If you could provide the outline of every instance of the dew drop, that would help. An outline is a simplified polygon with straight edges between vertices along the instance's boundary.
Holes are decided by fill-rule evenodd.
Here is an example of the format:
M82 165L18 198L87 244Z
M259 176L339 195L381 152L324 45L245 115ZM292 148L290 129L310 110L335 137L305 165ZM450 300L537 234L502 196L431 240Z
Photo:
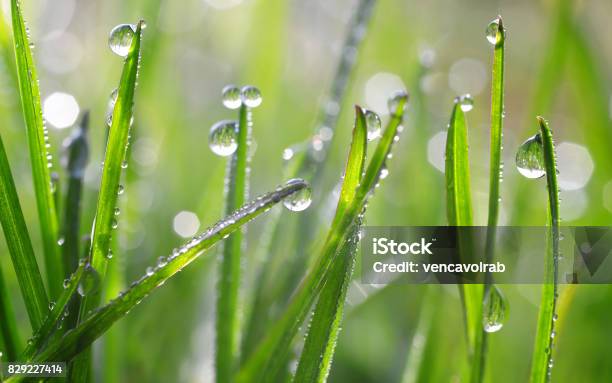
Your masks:
M489 333L497 332L502 328L507 315L507 303L505 298L497 286L493 285L490 288L483 302L483 326L485 331Z
M519 148L516 155L516 165L519 172L524 176L531 179L539 178L545 175L542 142L540 134L536 134L525 141Z
M116 54L122 57L126 57L128 55L136 29L135 25L131 24L120 24L113 28L110 33L109 38L109 46L112 51Z
M384 179L388 176L389 172L387 168L388 167L383 167L380 171L379 179Z
M297 212L302 211L308 208L312 201L312 192L310 186L306 186L306 187L300 190L285 198L283 201L284 206L289 210ZM293 179L289 181L288 180L287 184L298 181L297 179ZM304 182L301 179L300 182Z
M118 223L116 219L112 218L114 219L112 220L111 225L112 229L116 229L118 227Z
M396 115L402 112L406 107L406 103L408 99L408 95L404 90L399 90L394 92L391 96L388 101L388 105L389 111L391 115ZM402 105L402 109L399 111L400 105Z
M505 36L502 29L500 32L500 19L496 18L489 23L486 29L486 38L491 44L496 46L502 42Z
M65 242L65 241L64 237L60 237L57 241L58 246L63 246Z
M84 270L80 281L77 287L77 292L83 297L93 293L98 289L100 283L100 279L99 275L95 269L91 265L87 265Z
M262 102L262 98L260 90L256 87L252 86L244 86L241 91L241 98L243 103L247 106L251 108L255 108L259 106Z
M117 190L118 195L122 195L124 192L124 186L120 184L118 187L118 192Z
M381 120L379 116L374 111L366 110L365 113L365 118L367 130L367 138L369 142L379 137L381 132Z
M70 279L66 278L65 280L64 278L63 284L63 288L65 289L69 287L70 285Z
M120 210L117 206L114 210L114 214L115 216L119 216L120 214Z
M113 258L113 253L111 249L110 248L106 255L106 258L110 260L111 259Z
M459 96L457 102L459 103L460 107L463 112L468 112L472 110L474 106L474 101L471 95L469 94L465 94L461 96Z
M233 85L228 85L223 88L222 95L222 101L224 106L229 109L236 109L240 107L242 103L241 98L241 91L237 86Z
M237 142L237 133L238 125L236 121L223 120L213 125L210 131L209 138L209 147L214 153L220 156L228 156L232 154L236 151L238 145Z
M152 276L154 272L154 269L151 267L147 267L146 271L146 275L148 276Z
M51 301L49 304L48 309L49 307L49 311L51 311L55 308L55 304L56 305L54 301Z

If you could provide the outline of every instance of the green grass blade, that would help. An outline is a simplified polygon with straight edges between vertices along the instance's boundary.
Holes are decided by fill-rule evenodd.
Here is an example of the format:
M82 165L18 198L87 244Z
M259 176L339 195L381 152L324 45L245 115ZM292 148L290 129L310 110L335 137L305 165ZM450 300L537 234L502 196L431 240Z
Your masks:
M538 117L538 121L543 148L544 167L546 174L548 197L550 254L545 256L545 276L539 310L534 350L531 369L530 382L535 383L548 382L550 378L554 333L554 326L558 292L558 269L559 247L559 192L557 180L557 168L552 133L546 121L542 117Z
M48 311L48 302L42 278L35 258L33 249L26 225L9 165L4 146L0 137L0 220L13 265L33 331L39 327ZM11 321L9 316L6 321Z
M3 318L0 322L0 343L6 359L0 357L0 361L17 361L20 344L15 314L13 308L3 275L1 268L0 270L0 318Z
M273 380L282 365L282 360L276 355L286 355L293 339L322 288L325 282L337 253L344 242L348 237L351 227L362 210L367 200L379 179L403 118L403 113L408 97L405 93L398 103L396 110L392 113L387 127L376 149L358 189L353 203L348 206L341 219L335 219L329 231L326 241L320 254L313 267L305 277L287 308L256 349L244 364L237 376L237 382L268 382Z
M321 293L317 303L297 369L294 382L320 382L325 381L330 369L344 311L344 305L346 294L353 270L360 226L359 222L353 224L352 230L337 256L339 260L334 264L329 277ZM367 143L367 129L363 110L356 106L356 118L352 141L337 209L336 214L337 219L341 218L347 208L352 204L363 173L365 162Z
M32 360L39 362L55 360L63 360L68 361L86 348L106 331L118 320L122 318L143 299L147 297L153 290L162 285L170 278L228 235L233 233L245 224L265 212L285 198L307 187L306 183L301 180L293 180L278 188L274 191L264 195L243 206L238 210L180 248L176 249L171 256L159 263L156 267L130 286L130 288L106 305L97 309L74 329L67 332L61 339L48 345L42 352L35 356ZM19 379L12 379L7 380L13 382Z
M241 262L241 254L243 238L242 230L238 230L224 242L220 267L220 278L218 288L216 320L216 382L229 382L235 371L239 341L239 297ZM243 205L247 196L248 182L247 170L251 122L251 112L246 105L242 105L239 110L237 149L230 159L227 176L226 215Z
M464 112L456 98L447 135L445 172L447 196L447 214L449 225L454 226L469 226L473 225L468 148L468 142L467 123ZM461 284L460 289L462 298L467 335L470 365L471 370L480 371L480 358L482 335L482 314L483 286L476 284ZM465 257L471 254L469 238L460 238L461 257Z
M417 325L413 335L410 347L408 351L408 357L405 369L402 378L401 383L416 383L424 380L422 375L424 375L423 367L425 356L426 347L429 342L432 335L432 327L434 320L434 314L440 301L439 297L438 286L425 285L426 289L421 302L421 308Z
M57 243L58 239L58 226L55 202L51 186L50 169L51 165L50 154L47 149L48 134L43 121L39 87L37 75L32 56L29 39L18 0L11 0L11 6L14 44L21 100L27 133L34 185L42 238L50 297L53 298L60 294L63 277L62 265Z

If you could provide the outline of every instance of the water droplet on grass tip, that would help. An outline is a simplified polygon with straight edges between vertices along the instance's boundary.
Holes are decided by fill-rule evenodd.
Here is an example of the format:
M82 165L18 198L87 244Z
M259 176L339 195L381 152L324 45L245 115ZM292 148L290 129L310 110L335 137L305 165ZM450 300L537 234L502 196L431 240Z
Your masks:
M209 147L214 153L220 156L228 156L232 154L236 151L238 145L237 142L237 133L238 125L236 121L224 120L213 125L210 131L209 138Z
M497 286L493 285L489 290L483 301L483 326L485 331L489 333L497 332L502 328L507 315L507 305L506 300Z
M241 98L241 92L239 88L234 85L229 85L224 87L222 93L222 101L224 106L229 109L236 109L240 107L242 103Z
M504 37L503 29L500 31L500 18L496 18L489 23L486 29L486 37L489 42L493 45L498 45L503 41Z
M381 132L381 120L379 116L374 112L366 109L365 114L365 118L367 130L367 138L369 142L379 137Z
M401 113L405 109L407 100L409 95L403 90L395 91L391 96L388 101L388 105L389 111L391 115L395 115ZM399 110L400 103L403 109Z
M458 96L457 102L459 103L460 107L463 112L468 112L472 110L474 105L474 101L471 95L470 94L466 94L459 97Z
M308 208L312 201L312 191L309 185L285 198L283 201L283 205L289 210L297 212L302 211ZM297 179L293 179L289 181L288 180L287 184L298 181ZM301 179L300 182L304 182Z
M126 57L128 55L136 29L135 25L131 24L120 24L113 28L110 33L109 38L109 46L112 51L116 54L122 57Z
M256 87L252 86L244 86L241 91L241 98L243 103L250 108L254 108L259 106L262 102L262 98L260 90Z
M536 135L526 140L519 148L516 155L516 165L519 172L524 176L531 179L539 178L545 175L542 142L540 134L536 134Z
M87 265L84 270L80 281L77 287L77 292L83 297L84 297L98 290L100 279L99 275L97 272L91 265Z

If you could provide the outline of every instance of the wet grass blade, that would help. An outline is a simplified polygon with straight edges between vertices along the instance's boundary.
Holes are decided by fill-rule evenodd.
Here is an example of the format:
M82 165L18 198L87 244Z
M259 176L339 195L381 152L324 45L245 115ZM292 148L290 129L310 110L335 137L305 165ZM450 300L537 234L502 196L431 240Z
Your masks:
M4 147L0 137L0 220L11 258L32 328L37 329L42 322L48 311L48 302L42 278L35 257L31 241L29 236ZM12 328L10 321L15 319L7 312L6 325ZM8 294L3 296L4 309L8 310ZM10 343L11 337L5 335L6 341Z
M342 245L347 239L352 226L364 207L372 191L379 179L403 118L404 109L408 99L408 95L404 94L398 100L397 107L393 112L383 136L382 136L355 195L354 202L348 206L340 218L334 219L323 248L312 268L306 275L280 319L275 323L253 353L244 364L237 376L237 382L272 382L282 367L283 359L276 356L281 355L287 355L292 342L326 281L335 259Z
M216 382L229 382L235 371L239 341L239 316L240 312L239 297L241 262L241 254L243 238L243 230L238 230L223 243L222 257L220 267L220 280L218 286L216 328ZM247 196L248 182L247 172L250 130L251 126L251 112L247 106L243 104L239 109L237 150L232 156L228 165L226 203L225 210L227 215L243 205Z
M559 195L557 179L557 168L552 133L546 121L542 117L538 117L538 121L543 148L544 167L546 175L548 195L549 225L548 237L549 243L549 254L546 254L544 267L545 273L544 283L542 289L541 303L539 309L535 341L530 378L531 383L549 382L552 365L552 355L554 336L554 329L558 292L558 269L559 247Z
M360 226L360 222L355 222L347 239L338 253L338 261L333 265L328 279L321 293L317 302L294 379L295 383L325 381L330 370L336 343L344 313L344 306L348 285L351 279L354 264ZM360 107L356 107L356 118L352 141L337 209L336 217L341 217L348 206L352 204L363 173L365 162L367 143L367 130L364 112Z
M447 218L450 226L473 226L468 149L468 138L466 118L458 100L456 98L447 135L445 169L447 197ZM460 289L463 305L468 344L470 367L471 371L480 371L480 358L482 335L482 314L483 286L476 284L461 284ZM459 237L461 258L468 256L473 253L470 248L471 244L470 239Z
M42 116L40 94L37 75L32 56L29 39L18 0L11 0L11 7L14 45L20 94L27 134L38 213L45 258L45 264L50 297L53 298L60 294L62 281L64 275L58 245L58 226L55 202L51 186L50 168L51 164L51 155L47 149L48 139Z
M74 329L69 331L60 339L48 345L31 360L40 362L55 360L63 360L68 361L88 347L117 321L122 318L143 299L147 297L153 290L162 285L170 278L228 235L233 233L245 224L265 212L285 198L307 187L306 183L301 180L294 180L278 188L274 191L264 195L247 204L180 248L174 250L171 257L160 259L156 267L148 272L140 279L132 284L130 288L106 305L97 309ZM7 382L19 381L19 378L10 378Z

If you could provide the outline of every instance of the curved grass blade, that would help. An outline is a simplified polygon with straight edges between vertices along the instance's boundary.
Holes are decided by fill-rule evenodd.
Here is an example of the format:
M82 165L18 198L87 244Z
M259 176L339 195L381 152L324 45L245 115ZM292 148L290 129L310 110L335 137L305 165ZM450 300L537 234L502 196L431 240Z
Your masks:
M26 127L33 179L45 258L46 271L50 297L53 298L59 295L64 274L57 243L58 239L58 226L55 202L51 186L50 168L51 164L51 155L47 149L48 142L47 131L43 122L39 88L37 75L32 56L29 39L18 0L11 0L11 7L14 45L19 86L24 119Z
M3 143L0 137L0 220L11 258L32 328L35 330L39 327L47 313L48 302L43 281L35 257L32 245L23 215ZM9 315L5 318L8 323L13 317Z
M338 260L333 266L327 281L320 295L313 315L295 376L294 382L310 382L325 381L330 370L334 352L344 312L344 306L348 285L351 279L359 236L360 222L355 222L352 227L350 234L338 253ZM339 200L336 212L337 219L343 215L348 206L353 203L356 191L362 176L365 162L367 143L367 130L364 112L360 107L356 107L356 118L352 141Z
M351 227L363 209L371 193L379 179L386 160L389 154L403 118L404 109L408 99L407 93L403 95L399 101L396 109L392 114L383 136L382 136L355 195L354 201L345 211L341 218L334 219L323 248L313 267L308 273L295 293L286 310L247 360L236 377L237 382L271 382L282 367L282 358L277 358L276 355L286 355L292 342L311 307L324 285L332 265L339 250L348 237Z
M123 317L143 299L147 297L153 290L162 285L170 278L196 259L206 251L251 220L265 212L285 198L307 187L306 181L298 180L292 180L274 191L259 197L244 206L180 248L175 250L170 257L161 259L155 268L131 285L130 288L106 305L97 309L74 329L70 330L60 339L48 345L31 360L39 362L57 360L69 360L88 347L117 321ZM16 378L10 378L7 382L20 381Z
M218 287L216 322L216 382L229 382L234 373L239 342L239 298L241 259L241 253L243 241L243 230L238 230L223 243L222 257L220 267L220 279ZM237 147L236 151L232 156L228 165L226 204L225 209L227 215L243 205L247 196L248 184L247 170L251 122L251 112L247 106L243 104L239 110Z
M539 312L530 378L530 382L535 383L548 382L550 378L552 365L552 353L554 342L554 332L558 291L559 228L559 195L557 179L557 168L552 133L546 121L541 117L537 117L543 148L544 168L546 172L547 188L548 192L549 228L548 238L551 252L545 258L545 275Z

